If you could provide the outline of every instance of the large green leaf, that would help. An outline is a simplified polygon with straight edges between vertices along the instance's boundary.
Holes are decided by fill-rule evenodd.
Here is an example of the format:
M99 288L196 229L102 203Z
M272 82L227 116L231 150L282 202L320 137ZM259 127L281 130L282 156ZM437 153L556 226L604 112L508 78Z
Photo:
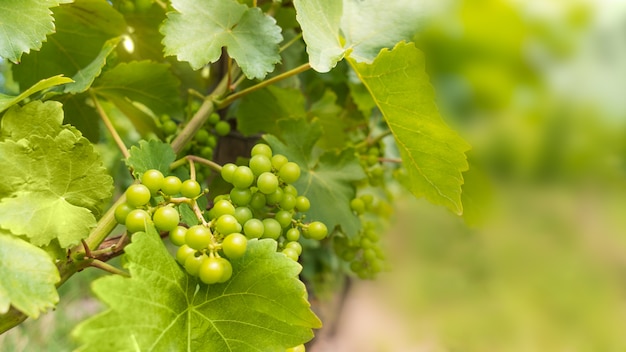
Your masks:
M28 53L32 49L36 50L40 49L48 34L53 33L55 28L52 15L50 8L58 5L60 1L48 0L5 0L0 3L0 56L10 60L15 63L18 63L23 53Z
M43 77L49 77L60 74L71 77L94 61L101 52L106 41L124 33L126 27L123 17L105 0L77 0L70 4L65 4L55 8L54 13L56 33L48 37L48 42L43 45L40 51L34 52L24 56L20 64L13 67L14 77L23 87L32 85ZM26 5L20 7L27 9Z
M176 55L180 60L189 62L194 69L198 69L209 63L217 62L222 53L222 47L226 47L228 54L238 63L245 75L249 78L264 78L267 73L272 71L275 64L280 61L279 49L278 45L282 40L281 30L272 17L266 15L258 8L250 8L233 0L208 0L204 1L188 0L173 0L172 5L177 12L171 12L167 14L167 19L160 30L164 35L165 55Z
M319 122L315 120L310 124L303 119L298 120L285 120L278 122L281 130L281 139L271 135L264 136L264 138L272 148L275 153L284 155L301 166L301 178L294 184L300 194L306 195L310 199L312 206L307 213L310 220L318 220L323 222L331 229L340 226L343 232L350 236L356 235L360 228L360 221L350 208L350 202L355 196L355 188L353 183L366 177L353 149L349 148L337 153L329 150L320 156L318 152L314 147L323 132Z
M319 72L327 72L335 66L346 54L358 62L371 62L382 48L389 48L399 41L411 39L417 29L425 7L421 2L413 0L396 0L392 1L364 0L293 0L297 11L297 20L301 25L304 39L307 45L307 50L311 67Z
M276 251L276 242L272 240L250 240L246 254L241 259L232 260L233 276L227 283L206 286L184 272L168 252L154 229L150 228L147 233L135 233L130 245L126 247L126 260L132 278L116 276L99 279L92 286L95 293L110 309L82 323L74 330L73 335L83 344L81 349L87 351L281 351L309 340L313 337L311 329L321 327L319 319L311 312L303 283L298 280L297 276L301 269L300 265Z
M383 49L372 64L358 63L353 59L349 60L361 80L365 85L376 102L394 136L409 177L409 190L417 197L425 196L431 203L443 205L458 214L462 214L461 189L463 182L462 172L468 169L465 153L469 149L469 145L444 123L435 104L434 91L425 72L423 54L411 43L401 42L392 50Z
M278 132L278 127L276 123L279 119L288 118L302 118L306 116L305 105L305 99L301 91L296 89L282 88L275 86L271 86L254 92L243 97L236 111L237 123L238 130L243 134L247 136L262 132L274 134Z
M7 233L0 229L0 314L6 314L11 305L30 317L37 318L42 311L55 306L59 299L55 285L60 279L58 271L51 259L45 251Z
M72 82L72 79L71 79L60 75L41 80L32 86L16 96L12 96L3 94L0 94L0 112L4 111L13 105L25 99L31 95L51 87L67 83Z
M160 171L165 175L170 174L170 166L176 159L176 155L172 148L169 144L154 140L147 141L143 140L139 142L139 146L132 146L129 151L130 155L126 162L128 166L132 168L137 176L141 175L146 171L152 169L156 169Z
M16 235L25 235L34 245L44 245L57 237L62 247L75 244L88 235L90 228L95 225L95 216L99 215L103 205L111 197L112 181L90 142L75 129L60 125L63 117L60 103L51 101L44 103L36 101L21 107L15 106L8 110L2 120L2 134L5 138L0 144L0 167L3 171L3 181L0 185L0 226Z

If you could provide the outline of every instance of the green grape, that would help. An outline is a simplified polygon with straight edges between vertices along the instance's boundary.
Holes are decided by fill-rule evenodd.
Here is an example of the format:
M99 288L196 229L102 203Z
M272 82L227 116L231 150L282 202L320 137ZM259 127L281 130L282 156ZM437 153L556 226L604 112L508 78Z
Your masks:
M199 270L203 262L208 258L205 254L201 254L197 256L194 254L187 256L183 265L188 274L192 275L193 276L198 276Z
M237 188L233 188L230 192L230 198L232 202L233 203L238 206L245 206L249 204L252 198L252 194L249 188L241 189Z
M272 167L276 170L280 170L282 166L284 166L288 161L287 157L283 155L279 154L277 154L271 157L271 163Z
M299 165L294 162L288 162L280 168L279 175L282 180L287 183L291 184L297 181L300 176L301 172Z
M369 262L370 262L376 259L376 253L374 249L370 248L369 248L363 251L363 258Z
M286 351L284 352L306 352L306 349L304 344L300 344L300 345L286 349Z
M254 180L254 175L252 171L249 167L245 166L238 166L233 173L232 178L232 183L235 187L240 189L247 188L251 186Z
M222 243L222 250L227 257L231 259L241 258L245 253L247 246L247 238L240 233L232 233L225 237Z
M185 244L185 240L186 236L187 228L186 228L182 226L177 226L169 232L169 238L172 243L173 244L177 246L181 246Z
M360 242L360 247L364 249L369 249L374 247L374 245L372 241L368 238L362 238Z
M281 210L276 213L274 217L277 222L281 225L281 227L285 228L291 224L293 216L292 216L291 212L285 210Z
M296 197L298 196L298 192L296 188L292 185L285 185L283 188L284 193L286 194L290 194Z
M232 184L233 176L234 173L238 166L232 163L228 163L224 165L223 165L220 173L221 173L222 178L227 182ZM244 187L242 188L246 188L248 187Z
M205 146L200 149L199 155L203 158L210 160L213 158L213 148L209 147L210 146ZM199 177L197 178L201 179L203 178Z
M296 204L296 196L285 191L283 191L283 196L279 203L280 208L284 210L289 210L289 211L294 209Z
M371 210L373 204L374 196L370 194L365 194L361 196L360 197L364 203L366 211L367 210Z
M183 182L181 188L181 194L185 197L190 198L194 198L198 196L201 192L201 187L199 183L198 182L194 180L188 179Z
M139 207L145 205L149 202L151 197L151 193L149 189L145 185L141 184L134 184L129 186L125 193L126 195L126 199L128 204L134 207Z
M178 225L180 218L178 211L174 207L165 206L157 209L154 213L152 218L156 228L160 231L170 231L174 229Z
M297 241L300 237L300 231L296 228L289 228L291 229L287 230L285 236L288 241Z
M115 208L114 214L116 221L120 224L125 224L126 220L126 218L131 211L136 209L127 203L122 203Z
M291 259L295 261L298 261L299 256L295 249L287 247L288 248L284 248L281 252Z
M272 169L272 164L270 160L266 155L258 154L251 157L249 161L249 168L253 171L254 175L258 176L266 172L270 172Z
M181 190L182 186L182 182L181 181L178 177L174 176L168 176L164 178L161 188L162 192L167 195L172 196L178 194Z
M126 227L129 233L133 233L146 230L146 224L150 222L151 218L150 214L146 211L142 209L133 209L127 216L125 222Z
M280 236L282 232L282 227L279 222L272 218L267 218L262 221L264 226L264 230L263 237L266 238L271 238L275 240L277 240Z
M129 0L124 0L120 3L119 7L119 11L123 14L130 14L135 12L135 3Z
M301 244L299 242L295 241L291 241L287 243L285 247L287 248L291 248L295 250L297 252L298 256L301 255L303 249Z
M187 257L191 256L195 254L196 250L192 248L185 244L184 244L179 247L179 248L176 253L176 261L180 264L184 266Z
M266 196L260 192L257 192L253 194L251 200L249 204L250 207L257 210L260 210L264 208L266 204Z
M216 124L220 121L220 117L219 114L215 113L211 113L207 119L207 123L211 125L215 125Z
M212 210L215 217L217 218L221 216L226 214L230 215L234 215L235 213L235 208L230 201L223 199L215 202Z
M224 258L217 258L221 263L223 268L223 272L218 281L218 283L223 283L229 280L232 276L232 270L233 272L232 266L230 262Z
M185 236L185 241L188 246L194 249L199 250L203 249L208 247L211 242L212 235L210 229L202 225L195 225L187 229Z
M359 215L364 213L365 211L365 205L364 201L360 198L355 198L351 200L350 205L351 209Z
M245 222L243 228L244 233L247 237L252 238L259 238L263 236L264 232L264 225L262 221L258 219L253 218Z
M209 138L210 134L207 130L203 129L199 129L194 137L194 139L198 144L202 145L206 145L207 142Z
M258 176L257 183L258 190L266 195L274 193L278 189L279 183L278 178L273 173L269 172L264 172Z
M378 164L378 156L376 155L368 155L366 158L366 162L368 166L373 166L377 164Z
M222 261L217 258L213 257L209 257L203 261L199 269L198 275L202 282L206 284L212 284L216 283L221 279L225 269Z
M327 236L328 232L326 225L324 223L317 221L316 221L309 224L307 234L308 232L308 237L315 240L321 240L325 238Z
M221 136L225 136L229 134L231 130L231 127L229 123L225 121L220 121L215 124L215 131L217 135Z
M141 179L142 184L146 186L150 190L153 195L160 190L163 184L164 178L163 174L159 170L153 169L145 171Z
M364 231L364 236L371 240L372 242L376 242L379 241L380 237L377 231L373 229L368 229Z
M297 197L296 198L296 203L295 208L300 212L305 212L309 210L310 208L310 202L308 198L304 196L299 196Z
M249 220L253 218L253 214L249 207L238 207L235 209L235 213L234 215L237 220L239 224L244 224Z
M239 230L239 224L237 220L234 216L229 214L225 214L218 217L215 226L216 230L221 234L226 235L240 231Z
M342 251L340 255L343 260L348 261L353 261L356 257L356 251L353 249L347 249L343 251Z
M270 147L268 145L264 144L257 144L252 148L251 152L251 156L262 155L266 156L268 158L272 158L272 151Z
M274 193L268 194L266 196L266 204L271 205L275 205L279 203L282 199L284 194L283 190L281 188L277 188Z
M173 135L177 132L178 126L174 121L170 120L162 124L162 130L165 135Z
M210 135L207 142L207 146L208 146L214 149L217 145L217 139L214 135Z

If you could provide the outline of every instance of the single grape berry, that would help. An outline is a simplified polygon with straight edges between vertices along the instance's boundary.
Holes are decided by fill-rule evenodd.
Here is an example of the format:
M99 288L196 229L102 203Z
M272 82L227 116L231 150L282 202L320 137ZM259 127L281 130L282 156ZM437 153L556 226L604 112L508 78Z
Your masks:
M258 176L257 183L258 190L266 195L274 193L278 189L279 183L278 178L273 173L269 172L264 172Z
M285 156L281 154L277 154L273 156L272 155L271 162L272 166L275 170L279 170L288 162L288 158Z
M272 151L270 147L268 145L264 144L257 144L252 148L251 152L251 156L259 155L263 155L267 157L268 158L272 158Z
M285 235L287 240L290 241L297 241L300 237L300 231L296 228L290 228L286 233Z
M240 231L239 230L239 224L237 220L234 216L229 214L219 216L215 224L215 228L220 234L226 235Z
M364 201L360 198L355 198L350 201L350 206L353 211L360 215L364 213L365 211L365 205Z
M223 271L218 283L223 283L229 280L232 276L232 271L233 271L231 263L227 260L227 259L219 257L221 258L216 258L221 262L223 269Z
M235 213L235 208L230 201L223 199L214 203L213 209L213 213L215 217L219 217L226 214L230 215L234 215Z
M306 348L305 348L304 344L303 344L293 347L287 349L286 352L306 352Z
M168 176L164 178L161 188L162 192L167 195L172 196L178 194L181 190L182 186L182 182L181 181L178 177L174 176Z
M178 126L175 121L169 120L162 124L162 131L163 131L165 135L172 135L176 133L178 128Z
M316 221L309 224L307 233L309 238L316 240L320 240L324 239L327 235L328 234L328 230L325 224L321 222L317 221Z
M285 210L281 210L276 213L274 217L277 222L281 225L281 227L285 228L291 224L292 220L292 216L291 212Z
M299 257L299 256L295 249L287 247L282 250L283 255L284 254L291 259L295 261L297 261Z
M227 257L231 259L241 258L245 253L247 246L247 238L240 233L232 233L225 237L222 243L222 250Z
M188 257L193 255L196 251L196 250L192 248L185 244L184 244L179 247L179 248L176 253L176 260L179 264L184 265L186 260Z
M253 218L244 223L243 230L245 235L250 238L259 238L263 236L264 230L264 225L262 221L258 219L254 218Z
M185 237L185 241L188 246L194 249L199 250L207 248L211 241L212 234L210 230L206 227L202 225L194 225L187 230Z
M178 211L174 207L164 206L166 207L161 207L156 210L153 215L153 221L157 230L162 231L170 231L174 229L178 225L180 218Z
M220 115L214 112L215 113L210 114L208 118L207 119L207 123L213 125L214 125L220 121Z
M149 202L151 197L151 193L149 189L145 185L141 184L134 184L129 186L125 193L128 204L134 207L139 207L145 205Z
M177 246L181 246L185 244L185 239L187 230L188 229L182 226L177 226L169 232L169 238L172 243L173 244Z
M300 196L296 197L296 203L295 207L298 211L303 212L305 212L309 210L310 208L310 202L308 198L304 196Z
M263 237L266 238L271 238L275 240L277 240L280 236L282 232L282 227L279 222L272 218L267 218L262 221L264 226L264 232Z
M251 157L249 161L249 166L250 168L256 176L260 175L265 172L270 172L272 169L272 164L270 160L266 155L258 154Z
M238 206L245 206L249 204L252 198L252 194L249 188L241 189L237 188L233 188L230 192L230 198L233 204L234 204Z
M214 284L218 282L222 277L224 273L224 263L217 258L213 257L210 257L203 261L199 269L198 275L202 282L206 284Z
M195 137L194 135L194 140L200 145L206 145L210 135L208 131L204 129L201 129L197 131Z
M301 255L303 249L301 244L300 243L295 241L290 241L292 242L288 242L285 247L287 248L291 248L293 249L297 252L298 256Z
M133 209L127 216L125 222L128 232L132 233L141 231L145 231L146 227L146 224L150 222L151 220L150 214L146 211L142 209Z
M224 165L223 165L220 173L223 179L227 182L232 184L233 179L233 175L236 169L237 169L237 165L236 165L232 163L228 163ZM242 187L245 188L247 187Z
M158 170L154 169L150 169L143 173L141 180L142 184L146 186L150 190L152 194L156 194L160 190L162 186L164 181L164 177L162 173Z
M232 177L232 183L235 187L240 189L247 188L251 186L254 180L254 174L250 168L246 166L239 166L234 170Z
M249 204L250 207L257 210L260 210L264 208L266 204L266 196L260 192L255 192L257 193L252 194L251 200Z
M281 209L286 210L293 210L296 204L296 198L294 195L287 193L283 190L283 198L279 201L279 205Z
M197 181L189 179L190 180L186 180L182 183L181 190L181 194L185 197L190 198L194 198L198 196L199 195L201 191L201 187L199 183Z
M288 162L280 168L279 174L280 178L286 183L291 184L297 181L300 176L301 171L299 165L294 162Z
M249 207L238 207L235 209L235 213L234 215L237 220L239 224L244 224L249 220L253 218L253 214Z
M222 121L217 122L215 125L215 131L217 135L221 136L225 136L229 134L231 130L231 125L227 122L222 120Z
M125 224L126 220L126 218L131 211L136 209L127 203L122 203L115 208L114 214L116 221L120 224Z
M187 272L188 273L193 276L198 276L198 273L201 266L204 261L208 258L206 255L202 254L198 255L198 257L194 254L187 256L183 266Z

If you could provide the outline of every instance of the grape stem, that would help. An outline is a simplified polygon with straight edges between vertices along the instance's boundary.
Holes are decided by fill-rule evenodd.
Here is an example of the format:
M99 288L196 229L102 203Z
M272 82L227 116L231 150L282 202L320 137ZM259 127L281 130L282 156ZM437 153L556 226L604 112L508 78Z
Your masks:
M386 158L382 157L378 159L380 163L381 162L398 163L402 163L402 159L398 158Z
M381 140L387 136L391 135L393 133L389 130L388 130L373 138L369 136L365 139L359 143L354 146L355 149L358 149L368 147L376 144Z
M204 226L208 227L208 224L202 213L202 212L198 205L196 201L194 200L192 205L192 209L194 212L197 218L201 221Z
M126 160L130 155L128 150L120 136L115 129L111 121L98 100L94 93L90 90L89 92L97 111L105 126L111 135L113 139L117 145Z
M106 271L110 273L120 275L126 277L130 277L130 274L109 264L97 259L93 259L91 260L90 261L90 266Z
M183 165L188 162L195 162L203 164L209 166L213 171L217 172L221 172L222 166L212 161L198 156L192 155L188 155L176 161L170 165L170 169L175 169Z
M263 81L259 82L259 83L242 90L236 93L231 94L224 99L217 102L218 108L221 109L228 106L236 100L246 95L263 88L290 77L306 71L311 68L310 63L306 63L295 68L283 73Z

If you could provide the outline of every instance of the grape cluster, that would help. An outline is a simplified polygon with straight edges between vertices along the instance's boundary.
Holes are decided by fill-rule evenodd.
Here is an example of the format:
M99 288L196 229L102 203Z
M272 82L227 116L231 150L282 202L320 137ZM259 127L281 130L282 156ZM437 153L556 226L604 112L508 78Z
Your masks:
M334 249L338 256L349 263L350 270L356 274L360 279L372 279L385 268L384 260L385 256L379 242L380 238L379 233L374 223L368 221L364 223L363 228L358 235L352 238L337 236L334 239Z
M298 241L301 236L317 240L325 238L328 233L327 227L320 221L304 223L303 216L296 218L299 212L306 212L310 207L310 199L299 195L293 184L300 176L300 167L282 155L273 155L269 145L258 144L253 148L249 166L223 165L221 176L235 187L229 193L215 197L212 208L207 212L199 208L197 200L203 193L199 183L191 179L182 181L176 176L165 176L158 170L148 170L141 177L141 183L132 184L126 191L126 202L115 208L115 217L118 223L125 225L129 233L144 231L150 222L159 232L168 232L171 243L177 246L176 260L191 275L197 277L206 284L222 283L230 279L233 269L229 260L240 258L246 253L248 240L254 238L270 238L277 241L279 250L288 257L297 261L302 252L302 246ZM198 220L191 224L181 224L178 206L190 206Z
M380 142L375 146L370 146L365 150L361 152L360 157L360 162L368 177L367 181L368 181L371 186L380 186L384 184L384 168L380 161L384 154L384 145Z

